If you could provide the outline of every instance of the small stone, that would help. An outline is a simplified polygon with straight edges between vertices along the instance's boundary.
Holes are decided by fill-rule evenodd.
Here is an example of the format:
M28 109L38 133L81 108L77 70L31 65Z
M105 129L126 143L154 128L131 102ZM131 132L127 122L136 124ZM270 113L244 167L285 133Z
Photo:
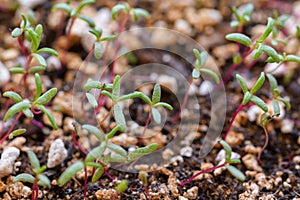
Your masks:
M20 153L20 150L15 147L9 147L2 153L0 161L0 178L10 175L13 172L15 160L19 157Z
M250 142L252 141L245 141L245 149L244 147L245 152L252 154L257 154L261 151L261 147L256 147Z
M263 171L262 170L262 169L259 165L257 161L255 156L251 154L246 154L242 159L242 160L245 165L247 169L252 170L259 172Z
M172 174L169 175L168 182L168 187L170 190L172 195L175 197L179 196L179 193L177 181L176 177L173 173L172 171Z
M272 190L273 188L273 184L272 180L270 180L268 181L265 174L261 173L258 173L255 177L256 182L257 180L258 185L262 187L267 189L268 190Z
M35 7L35 6L43 4L46 0L18 0L18 2L22 5L20 6L28 8L30 9Z
M6 188L7 187L5 183L1 180L0 181L0 193L4 191Z
M288 70L285 63L282 63L278 68L278 63L267 63L265 67L265 71L264 69L265 72L270 73L275 76L278 77L276 76L281 76L285 74Z
M291 133L293 130L294 126L294 122L288 119L283 119L281 123L281 132L285 134Z
M180 196L179 195L178 200L187 200L189 199L184 197L184 196Z
M187 190L188 191L184 193L184 196L189 199L196 199L198 196L198 187L196 186L193 187Z
M52 168L59 165L64 161L68 154L63 142L61 139L57 139L51 144L50 148L47 162L47 166L48 168Z
M176 35L172 34L170 34L170 31L167 31L163 29L157 29L152 33L150 41L151 41L152 46L153 45L157 48L164 48L168 46L168 45L172 45L176 42L177 38Z
M244 139L245 138L243 133L238 133L234 131L230 131L226 138L226 141L231 147L236 146L240 144L241 144Z
M187 157L191 157L193 152L193 149L190 147L183 147L182 149L181 147L180 154L181 155Z
M49 56L46 61L47 63L47 71L56 71L61 69L62 67L61 61L55 56Z
M22 149L23 146L26 141L26 138L21 136L17 137L10 142L9 145L9 146L19 148L17 149Z
M215 56L215 57L219 58L226 59L233 57L238 51L238 46L236 44L232 43L230 44L228 44L220 46L215 47L212 52Z
M135 146L138 142L137 138L132 136L127 135L129 134L123 133L117 136L114 136L111 140L112 143L123 146L124 147Z
M174 154L174 152L170 149L169 148L165 149L162 153L162 158L165 160L170 160Z
M252 122L256 121L257 118L262 112L260 108L258 106L254 105L255 106L251 106L248 110L247 112L248 118L249 121Z
M186 21L182 19L178 19L177 21L176 19L174 26L175 30L176 30L185 34L190 35L192 34L192 29L189 23Z
M96 191L95 195L98 200L109 200L113 198L114 199L120 199L118 193L115 189L101 189L97 191ZM117 197L119 198L116 198Z
M202 82L199 88L199 92L201 96L205 96L212 92L214 87L213 88L213 84L209 81L206 80Z
M29 197L32 191L31 190L29 187L25 186L24 185L22 182L18 182L10 184L9 184L6 189L6 190L10 195L12 198L13 199L21 199L23 197Z
M240 194L239 197L239 199L247 199L251 200L253 199L257 199L258 195L259 197L259 191L260 193L259 187L256 183L252 182L247 182L243 184L244 190L245 192Z
M177 81L176 78L165 75L160 75L157 79L157 81L160 85L165 87L172 91L174 93L176 93L178 89Z
M0 87L3 87L10 79L10 74L8 70L3 64L4 63L0 62L0 75L1 73L0 80Z
M3 61L14 60L19 56L19 51L17 49L13 48L9 49L8 49L2 52L0 56L1 56L1 60Z
M300 155L298 155L293 158L293 162L296 164L300 164Z
M200 9L197 14L197 18L195 19L198 19L196 23L196 24L193 25L200 31L203 31L204 27L209 26L214 26L221 22L223 18L221 14L218 10L212 9L202 8L204 9Z

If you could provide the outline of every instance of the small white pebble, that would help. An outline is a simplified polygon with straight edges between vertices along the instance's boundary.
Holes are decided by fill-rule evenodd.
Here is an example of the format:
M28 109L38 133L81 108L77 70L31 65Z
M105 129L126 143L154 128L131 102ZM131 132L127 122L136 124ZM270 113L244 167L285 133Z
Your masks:
M59 165L60 164L64 161L67 156L67 149L66 151L63 141L61 139L57 139L51 144L50 148L47 162L47 166L48 168L52 168Z
M0 163L0 178L4 177L11 174L12 173L14 168L14 164L15 160L19 157L20 153L20 150L15 147L9 147L2 153Z
M212 92L213 88L213 84L209 81L206 80L202 82L199 88L199 91L200 95L204 96L210 94L208 93Z
M192 155L193 149L190 147L183 147L180 151L180 155L187 157L191 157Z
M294 127L294 123L290 120L288 119L284 119L283 121L282 119L281 128L281 132L285 134L291 133L292 132Z

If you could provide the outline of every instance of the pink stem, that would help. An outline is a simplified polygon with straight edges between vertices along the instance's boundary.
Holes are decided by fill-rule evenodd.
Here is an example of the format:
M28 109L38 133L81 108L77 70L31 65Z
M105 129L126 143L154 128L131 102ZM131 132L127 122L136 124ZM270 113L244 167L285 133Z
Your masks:
M6 140L14 128L17 122L21 116L22 114L22 112L19 112L17 116L14 120L10 128L4 136L4 137L1 138L0 143L1 144Z
M80 145L76 138L75 131L72 131L72 140L76 149L79 149L83 154L87 155L87 151Z
M87 173L87 167L84 167L84 199L86 199L87 187L87 178L88 180Z
M261 165L261 156L266 147L267 147L269 139L269 135L267 130L266 127L263 127L263 128L265 135L266 139L265 137L265 141L264 145L261 150L258 154L258 161Z
M191 177L184 181L179 183L179 185L183 186L188 183L190 182L197 177L202 174L210 172L219 168L223 167L227 164L226 162L220 165L216 166L203 170L202 170Z
M142 137L143 137L145 133L147 128L148 128L151 118L152 114L152 110L150 110L147 121L146 122L142 135Z
M187 103L189 93L191 86L191 80L190 83L187 88L185 94L182 105L179 111L171 120L172 121L177 121L180 117L182 112L185 108Z

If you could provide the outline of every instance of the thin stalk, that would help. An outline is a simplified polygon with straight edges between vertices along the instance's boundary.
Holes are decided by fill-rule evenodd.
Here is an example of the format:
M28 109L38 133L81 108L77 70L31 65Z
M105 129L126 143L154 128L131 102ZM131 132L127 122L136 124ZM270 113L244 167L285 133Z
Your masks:
M143 137L145 133L147 128L148 128L151 118L152 114L152 110L150 108L150 111L148 115L148 118L145 125L144 129L142 133L142 137Z
M20 111L14 120L10 128L5 135L1 138L0 143L1 144L7 139L14 128L17 122L22 115L22 111L21 113Z
M76 138L76 136L75 131L72 131L72 140L76 149L78 149L85 155L87 155L87 151L81 146Z
M18 37L17 40L18 44L23 55L23 56L27 57L27 52L25 47L23 43L23 35L22 35Z
M232 117L229 125L223 138L223 139L225 142L228 135L230 130L231 130L233 123L237 116L239 112L243 109L244 109L245 106L242 104L240 104L238 108L236 110L233 116Z
M32 200L37 200L38 198L38 191L37 178L35 178L32 188Z
M267 146L269 141L269 135L267 130L266 127L263 127L263 128L265 135L265 141L264 145L261 150L258 154L258 158L257 158L259 163L261 164L261 156L263 152Z
M200 175L206 173L210 172L219 168L223 167L227 164L226 162L220 165L216 166L203 170L202 170L191 177L184 181L179 183L179 185L183 186L188 183L189 183L194 179Z
M87 168L85 165L84 170L84 199L86 199L87 187L87 178L88 180L87 173Z

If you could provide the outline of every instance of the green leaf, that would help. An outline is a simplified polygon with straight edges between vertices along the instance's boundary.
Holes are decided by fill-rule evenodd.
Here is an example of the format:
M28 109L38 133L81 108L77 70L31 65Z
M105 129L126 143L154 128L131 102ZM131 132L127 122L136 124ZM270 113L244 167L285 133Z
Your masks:
M93 81L92 79L88 79L87 83L84 85L83 89L87 91L89 91L94 88L97 89L102 89L102 85L103 86L101 82L97 81Z
M218 75L213 71L209 69L202 68L201 67L200 72L204 72L203 73L207 74L212 77L217 84L221 83L220 82L220 79Z
M23 174L18 174L17 176L13 178L13 182L21 182L19 181L25 182L34 183L35 178L31 175L26 173L21 173Z
M16 129L18 130L14 130L14 131L10 133L9 138L9 139L13 139L13 137L16 137L25 133L26 131L26 129Z
M135 160L141 157L142 156L149 154L153 152L158 148L158 144L156 143L152 143L154 144L151 144L141 148L138 148L134 150L128 154L128 161L130 162Z
M112 93L113 99L115 99L119 98L120 94L120 77L121 76L117 75L114 80L113 84L113 88Z
M121 154L118 154L114 153L116 154L111 154L109 155L109 159L108 159L110 163L113 162L122 162L123 163L127 161L127 157L125 156L126 157L119 155Z
M27 151L28 156L32 167L34 168L32 169L36 169L40 168L40 164L38 159L35 153L31 150Z
M45 187L50 188L51 188L51 184L49 178L43 174L38 174L38 180L39 178L38 185Z
M93 108L97 108L98 106L98 104L96 98L94 97L95 96L89 93L86 93L86 97L87 97L89 103L91 104Z
M85 159L85 162L91 162L95 160L95 159L99 159L101 158L103 153L105 150L107 144L106 142L102 142L100 145L92 149L88 154Z
M118 104L115 104L113 108L114 117L116 121L121 127L121 131L124 132L126 129L126 123L124 115L121 108Z
M199 78L201 74L199 70L195 68L194 68L192 72L192 76L194 79L198 79Z
M28 29L27 32L31 40L31 48L32 52L35 52L37 49L39 45L39 39L38 39L39 37L37 33L33 30L32 29Z
M88 166L94 167L97 168L103 166L101 164L94 162L85 162L85 165Z
M32 53L31 55L39 62L41 66L46 67L47 65L46 60L40 55L36 53Z
M161 106L166 108L170 110L173 110L173 108L170 104L163 102L159 102L155 104L154 107L156 107Z
M4 92L3 95L5 97L7 97L11 99L15 102L17 103L22 101L23 100L21 96L17 93L12 91L6 91L8 92Z
M266 29L262 35L258 40L259 43L263 42L268 36L272 31L274 23L274 20L270 17L269 16L267 25Z
M33 66L35 67L31 67L28 71L30 74L34 74L45 70L47 68L43 66Z
M260 76L250 91L251 94L253 94L258 90L259 90L264 83L265 79L265 76L264 71L263 73L262 71Z
M118 38L118 34L113 34L115 35L111 35L106 37L101 38L101 41L109 41L116 40Z
M94 45L94 55L96 59L101 59L103 55L104 51L104 49L103 45L99 42L95 42Z
M110 142L108 143L107 144L107 148L116 153L124 157L128 156L127 155L126 149L125 151L121 146L120 146Z
M155 104L159 102L161 97L161 88L159 84L155 84L153 91L152 98L152 104Z
M288 110L292 109L291 108L291 105L289 101L281 97L277 97L278 100L284 103Z
M93 28L95 29L89 30L90 33L94 35L97 39L100 39L101 36L103 31L101 30L103 29L99 29Z
M247 47L251 46L252 42L251 39L247 36L243 34L239 33L230 33L232 34L227 34L225 37L227 40L237 42L244 45L245 46L249 46Z
M82 20L86 22L91 28L94 28L96 26L95 23L92 18L89 17L85 15L79 14L78 17Z
M39 98L42 92L42 82L38 73L36 73L35 76L36 90L36 94L34 100L35 101Z
M58 9L66 11L70 16L72 10L70 6L68 4L64 3L60 3L55 5L54 5L51 10L52 11L58 10Z
M220 143L225 151L225 156L226 162L227 162L229 163L231 159L232 150L230 146L226 141L222 140L221 139Z
M152 103L150 98L143 93L140 93L142 94L138 97L147 103L149 105L153 104Z
M27 118L31 118L31 120L34 116L34 115L30 109L29 108L22 110L22 111Z
M12 31L11 36L14 38L16 38L20 36L20 34L21 36L23 32L20 28L16 28Z
M85 0L83 1L79 4L79 5L76 10L76 15L81 12L82 9L86 6L90 4L95 3L95 0Z
M258 97L254 95L252 95L250 99L250 101L257 105L259 107L265 112L268 112L268 108L264 101Z
M40 24L39 24L35 27L35 31L38 36L38 42L39 44L42 37L43 31L43 26Z
M25 69L24 69L20 67L12 67L14 68L10 68L9 71L14 74L25 74L26 73Z
M239 159L231 159L229 163L230 164L240 164L241 162L241 160Z
M285 59L287 61L295 62L300 63L300 57L299 56L291 55L287 55Z
M266 73L266 75L268 79L272 90L274 90L278 88L278 84L276 79L273 75L268 73L267 75Z
M30 104L27 102L21 101L23 102L19 102L10 107L6 113L4 117L4 122L7 122L8 118L9 119L17 113L21 112L21 111L30 107Z
M113 20L116 20L116 18L119 12L122 11L126 12L128 11L125 4L119 4L113 7L111 12L111 16Z
M235 20L233 21L231 21L230 24L231 27L235 28L239 26L239 22Z
M33 169L34 173L36 174L40 174L44 172L47 168L47 167L48 166L44 165L39 168Z
M161 122L161 116L159 112L156 108L151 108L154 121L158 124L162 123Z
M86 130L90 133L94 135L100 142L103 142L104 140L104 135L97 127L87 124L83 125L82 128Z
M263 52L265 53L272 58L275 62L279 63L282 59L282 56L281 56L277 53L275 49L267 45L263 45Z
M28 24L27 25L27 20L25 16L23 15L25 14L21 14L22 21L21 22L20 26L23 30L24 29L26 28Z
M245 93L249 90L248 89L246 82L244 78L238 74L237 73L236 78L238 81L241 87L244 94L247 94Z
M260 118L260 123L259 121L260 125L260 126L265 127L266 127L266 126L269 121L269 116L270 116L268 112L266 112L262 114Z
M273 99L272 101L274 113L275 116L279 116L280 114L280 109L279 105L277 101Z
M258 43L258 46L256 51L253 57L255 59L256 59L262 54L263 50L263 45L260 43Z
M57 88L52 88L46 92L35 101L36 104L43 105L47 103L55 96L57 92Z
M125 192L127 190L128 186L128 181L126 180L122 180L116 187L115 189L120 193Z
M252 95L248 90L244 95L243 102L242 100L242 105L246 105L250 100L252 96Z
M119 124L113 128L106 136L106 141L113 137L118 131L120 131L125 132L125 131L124 127Z
M117 99L117 102L126 101L124 100L132 99L136 98L141 97L142 93L143 92L133 91L135 92L125 95L122 96Z
M231 165L226 165L227 170L236 178L241 181L245 181L246 178L244 174L239 170L235 167Z
M45 115L46 113L46 115L49 120L51 124L53 129L56 130L58 129L57 125L53 116L49 111L47 108L42 105L36 105L40 111L41 110Z
M98 182L98 179L102 176L104 172L104 168L101 166L102 167L98 167L95 171L92 178L92 182L95 183L97 180Z
M135 8L130 11L132 12L130 12L134 19L134 21L138 21L138 18L141 16L147 18L150 16L149 12L146 11L146 10L139 8Z
M74 177L75 177L76 173L83 169L84 167L84 166L83 162L77 162L73 164L66 169L61 175L58 180L58 184L61 188L64 185L70 180Z
M42 48L36 51L38 53L48 53L54 56L58 56L58 52L55 50L51 48L43 47L45 48Z
M114 100L114 99L113 95L109 92L105 90L100 93L106 96L112 100Z

